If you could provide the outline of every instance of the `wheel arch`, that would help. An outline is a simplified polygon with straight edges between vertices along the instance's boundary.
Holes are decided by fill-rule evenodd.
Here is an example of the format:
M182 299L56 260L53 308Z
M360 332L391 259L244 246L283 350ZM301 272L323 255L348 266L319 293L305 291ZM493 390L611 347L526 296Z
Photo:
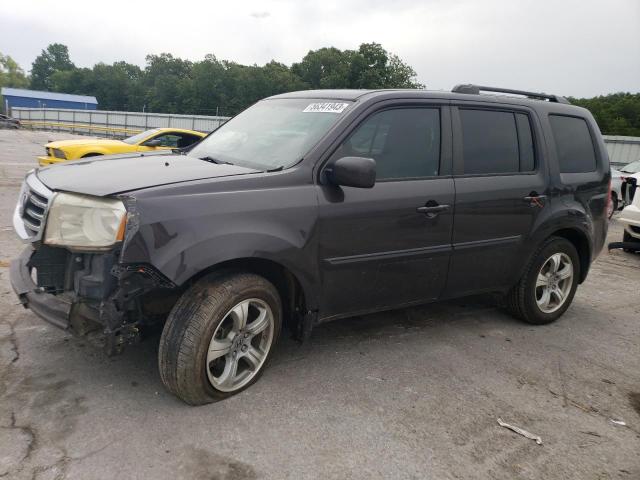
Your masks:
M586 233L577 228L564 228L554 231L550 236L560 237L565 239L572 243L576 249L580 260L580 272L579 283L581 283L585 280L591 264L591 244Z
M253 273L262 276L273 284L280 295L283 309L283 323L295 332L296 324L300 319L311 307L313 303L312 292L309 287L304 285L293 271L282 264L273 260L259 257L239 257L220 262L203 269L195 274L183 284L181 288L186 288L206 276L218 272L222 273L233 272Z

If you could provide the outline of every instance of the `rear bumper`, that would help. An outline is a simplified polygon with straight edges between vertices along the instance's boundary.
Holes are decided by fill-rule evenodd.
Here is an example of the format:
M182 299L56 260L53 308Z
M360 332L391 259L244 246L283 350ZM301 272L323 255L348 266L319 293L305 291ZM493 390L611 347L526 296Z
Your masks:
M54 326L67 330L70 325L70 314L72 306L72 301L65 301L64 296L57 296L41 291L33 281L30 274L28 263L34 251L30 246L24 250L20 256L12 261L10 267L10 281L13 289L23 306L33 311L36 315Z

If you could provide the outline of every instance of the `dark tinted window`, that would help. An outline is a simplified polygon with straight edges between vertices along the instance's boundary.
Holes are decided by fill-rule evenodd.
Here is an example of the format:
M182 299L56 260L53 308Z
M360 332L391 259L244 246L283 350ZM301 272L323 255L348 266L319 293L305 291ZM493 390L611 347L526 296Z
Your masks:
M509 112L482 110L469 110L461 109L460 114L462 129L464 165L464 174L514 173L534 170L534 157L531 130L527 116L523 114L516 114ZM518 120L516 125L516 116Z
M377 166L377 179L386 179L431 176L438 176L440 152L440 115L438 109L422 108L409 108L388 110L374 114L365 121L334 154L333 158L340 158L346 156L358 156L375 158Z
M596 170L596 160L594 146L586 121L580 118L557 115L550 115L549 117L554 137L560 170L563 173L570 173L591 172Z

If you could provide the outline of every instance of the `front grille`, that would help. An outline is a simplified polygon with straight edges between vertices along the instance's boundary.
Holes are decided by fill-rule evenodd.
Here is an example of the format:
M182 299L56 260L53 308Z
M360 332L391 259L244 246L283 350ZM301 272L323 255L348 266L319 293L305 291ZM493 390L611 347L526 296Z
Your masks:
M25 193L26 199L23 204L23 208L22 219L25 227L32 236L36 235L41 231L45 214L48 204L48 199L32 190L28 189Z
M40 240L44 229L49 203L53 193L43 184L38 179L34 173L30 173L26 178L23 184L15 211L13 221L15 230L24 241L31 242Z

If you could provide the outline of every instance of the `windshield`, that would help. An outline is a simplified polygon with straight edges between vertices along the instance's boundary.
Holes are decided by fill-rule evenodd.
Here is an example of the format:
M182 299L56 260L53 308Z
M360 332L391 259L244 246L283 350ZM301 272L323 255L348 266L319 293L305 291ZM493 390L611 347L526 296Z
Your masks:
M188 155L200 158L208 157L213 161L238 165L263 170L289 167L300 161L303 157L344 113L351 102L310 99L276 99L261 101L241 113L224 124L189 151Z
M157 129L152 129L140 133L122 140L124 142L133 145L137 144L154 134L159 132L159 130Z
M628 164L620 168L620 171L626 173L636 173L640 172L640 161L635 161L633 162Z

